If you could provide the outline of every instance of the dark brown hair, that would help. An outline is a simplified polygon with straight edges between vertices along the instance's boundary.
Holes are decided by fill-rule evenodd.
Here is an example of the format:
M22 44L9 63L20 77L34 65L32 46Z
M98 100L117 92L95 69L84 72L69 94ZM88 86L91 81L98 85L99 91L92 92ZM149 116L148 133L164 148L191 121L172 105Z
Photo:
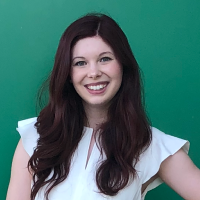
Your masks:
M42 110L39 115L35 125L39 134L38 144L32 156L29 161L29 167L33 172L33 185L31 193L31 200L33 200L41 187L48 185L45 195L47 200L50 191L57 185L66 179L70 170L71 159L83 134L84 123L87 117L82 104L82 100L75 90L70 80L72 49L78 40L88 37L100 36L113 50L117 59L123 68L123 74L121 87L113 99L108 111L108 120L100 126L98 138L100 153L104 152L107 160L103 160L96 172L96 183L101 193L112 196L116 195L118 191L124 188L137 174L135 166L139 159L140 154L147 148L151 141L151 132L147 118L144 109L140 73L138 65L134 57L126 37L122 30L113 19L103 14L89 14L72 23L65 31L62 36L56 53L54 67L49 79L49 102ZM53 176L49 176L51 172Z

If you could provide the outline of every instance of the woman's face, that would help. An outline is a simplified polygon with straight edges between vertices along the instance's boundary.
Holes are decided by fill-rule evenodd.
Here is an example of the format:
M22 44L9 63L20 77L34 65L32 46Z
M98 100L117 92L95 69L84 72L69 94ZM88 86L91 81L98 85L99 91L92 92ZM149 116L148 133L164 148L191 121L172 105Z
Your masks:
M106 108L119 89L121 85L122 79L122 68L119 63L115 56L113 51L110 46L103 41L100 36L93 36L95 37L90 37L79 40L74 47L72 51L72 65L71 78L75 89L80 96L83 100L84 104L91 107L102 107L102 106Z

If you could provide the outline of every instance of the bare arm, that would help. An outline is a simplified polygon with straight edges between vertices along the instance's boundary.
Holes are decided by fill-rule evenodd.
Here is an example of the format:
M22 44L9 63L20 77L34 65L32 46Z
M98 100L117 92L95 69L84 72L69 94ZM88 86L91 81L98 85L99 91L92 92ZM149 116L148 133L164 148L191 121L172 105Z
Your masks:
M30 158L26 151L24 149L22 143L22 141L20 140L17 146L13 159L11 172L11 176L7 194L7 196L6 200L30 200L31 182L31 175L28 170L27 165L29 158Z
M193 163L186 153L181 149L176 153L172 156L169 157L165 160L163 162L158 173L162 180L174 190L181 196L185 199L188 200L199 200L200 198L200 171Z

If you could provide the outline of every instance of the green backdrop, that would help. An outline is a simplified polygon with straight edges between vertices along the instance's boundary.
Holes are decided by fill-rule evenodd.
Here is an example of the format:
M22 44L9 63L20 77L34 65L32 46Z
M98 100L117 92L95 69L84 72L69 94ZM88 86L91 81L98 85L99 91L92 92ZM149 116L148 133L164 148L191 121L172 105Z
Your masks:
M133 51L143 72L145 83L146 106L153 125L165 132L173 135L187 139L191 142L190 156L198 167L200 167L199 147L200 135L200 128L199 124L200 118L200 83L199 79L200 73L200 0L133 0L129 1L115 0L102 0L98 1L86 0L75 0L71 1L63 0L37 0L33 1L27 0L0 0L0 90L1 94L0 103L0 151L1 155L0 186L0 200L5 199L7 187L9 181L12 158L19 136L15 129L17 125L17 121L27 118L32 117L36 115L35 106L36 94L40 85L47 76L53 64L54 56L58 43L60 37L65 28L74 20L87 12L98 11L110 14L120 25L128 37L130 43ZM164 199L178 200L183 199L169 188L163 184L163 185L149 193L146 198L147 200Z

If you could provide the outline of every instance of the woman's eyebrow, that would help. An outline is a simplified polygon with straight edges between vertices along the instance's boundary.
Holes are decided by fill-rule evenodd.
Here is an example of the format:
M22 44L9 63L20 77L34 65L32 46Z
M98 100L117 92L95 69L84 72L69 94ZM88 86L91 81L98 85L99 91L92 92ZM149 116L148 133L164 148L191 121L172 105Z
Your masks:
M78 58L81 59L86 59L84 57L78 56L79 57L75 57L71 60L73 61Z
M105 54L110 54L115 55L113 53L108 51L109 52L103 52L98 55L101 56Z

